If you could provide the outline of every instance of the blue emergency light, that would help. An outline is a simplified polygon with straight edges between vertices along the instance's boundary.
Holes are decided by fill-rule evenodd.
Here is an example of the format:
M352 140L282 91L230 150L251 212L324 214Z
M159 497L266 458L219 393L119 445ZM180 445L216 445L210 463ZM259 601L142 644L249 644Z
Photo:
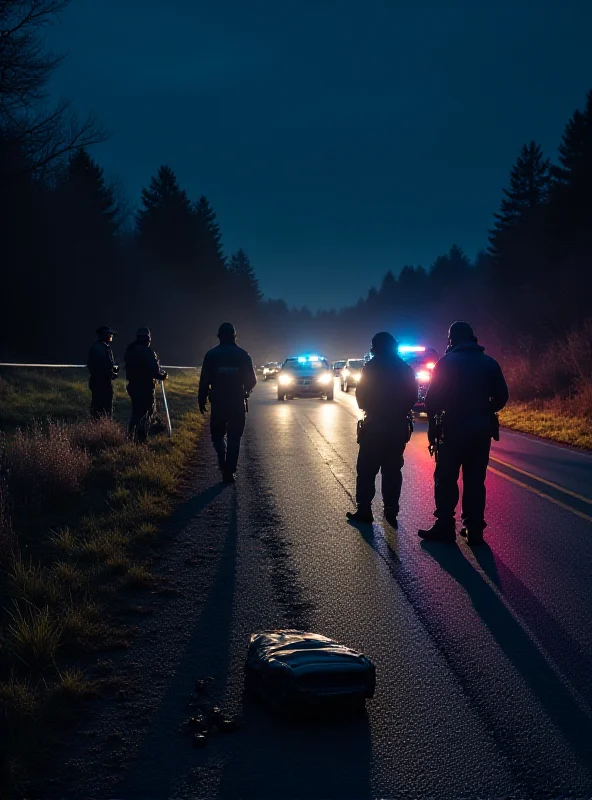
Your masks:
M399 353L404 354L412 353L425 352L426 348L425 346L409 345L400 345L398 348Z

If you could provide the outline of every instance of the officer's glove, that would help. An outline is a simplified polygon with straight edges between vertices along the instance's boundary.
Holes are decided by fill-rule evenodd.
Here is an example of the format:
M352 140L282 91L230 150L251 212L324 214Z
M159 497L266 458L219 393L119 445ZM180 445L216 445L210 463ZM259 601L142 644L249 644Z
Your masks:
M207 404L205 403L201 404L199 404L199 409L202 415L206 413L208 409Z
M159 375L159 380L163 381L167 379L168 377L168 373L164 370L162 370Z

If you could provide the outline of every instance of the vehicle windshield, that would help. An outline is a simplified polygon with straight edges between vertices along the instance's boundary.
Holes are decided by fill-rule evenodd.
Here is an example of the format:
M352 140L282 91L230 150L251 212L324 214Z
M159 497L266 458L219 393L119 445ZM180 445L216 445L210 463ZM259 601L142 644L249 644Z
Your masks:
M344 367L346 363L345 361L337 361L334 363L334 367L337 368Z
M364 360L350 360L348 365L350 369L361 369L363 368L365 364Z
M288 359L284 365L284 369L297 370L325 370L330 369L326 360L310 361L299 362L297 359Z

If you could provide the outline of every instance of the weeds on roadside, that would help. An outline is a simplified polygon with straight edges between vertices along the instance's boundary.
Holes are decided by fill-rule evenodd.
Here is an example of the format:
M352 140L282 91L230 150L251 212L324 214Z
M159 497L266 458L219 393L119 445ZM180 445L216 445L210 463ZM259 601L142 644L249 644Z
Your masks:
M67 498L80 491L90 468L91 460L87 452L74 447L67 424L49 421L45 426L37 422L27 431L19 429L5 444L4 448L8 490L16 507L31 505L38 507L64 502Z
M28 602L23 609L19 605L15 605L15 610L9 613L10 622L7 628L7 645L16 658L33 673L39 674L46 668L54 663L56 655L60 642L63 629L47 607L37 608Z

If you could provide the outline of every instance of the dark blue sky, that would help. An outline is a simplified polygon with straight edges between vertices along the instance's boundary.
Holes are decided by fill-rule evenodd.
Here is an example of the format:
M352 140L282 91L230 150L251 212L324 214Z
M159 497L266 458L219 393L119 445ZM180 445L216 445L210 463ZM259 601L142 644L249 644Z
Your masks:
M496 3L473 0L455 3L381 0L73 0L60 25L51 31L52 43L69 54L55 78L55 93L69 96L81 111L93 110L114 135L93 152L110 176L120 179L133 205L160 164L169 163L192 198L207 194L218 216L227 252L243 246L249 254L266 295L313 308L352 304L391 268L396 272L406 263L429 265L455 241L471 256L487 244L487 230L521 143L534 138L553 157L565 123L592 85L592 3L587 0L507 0Z

